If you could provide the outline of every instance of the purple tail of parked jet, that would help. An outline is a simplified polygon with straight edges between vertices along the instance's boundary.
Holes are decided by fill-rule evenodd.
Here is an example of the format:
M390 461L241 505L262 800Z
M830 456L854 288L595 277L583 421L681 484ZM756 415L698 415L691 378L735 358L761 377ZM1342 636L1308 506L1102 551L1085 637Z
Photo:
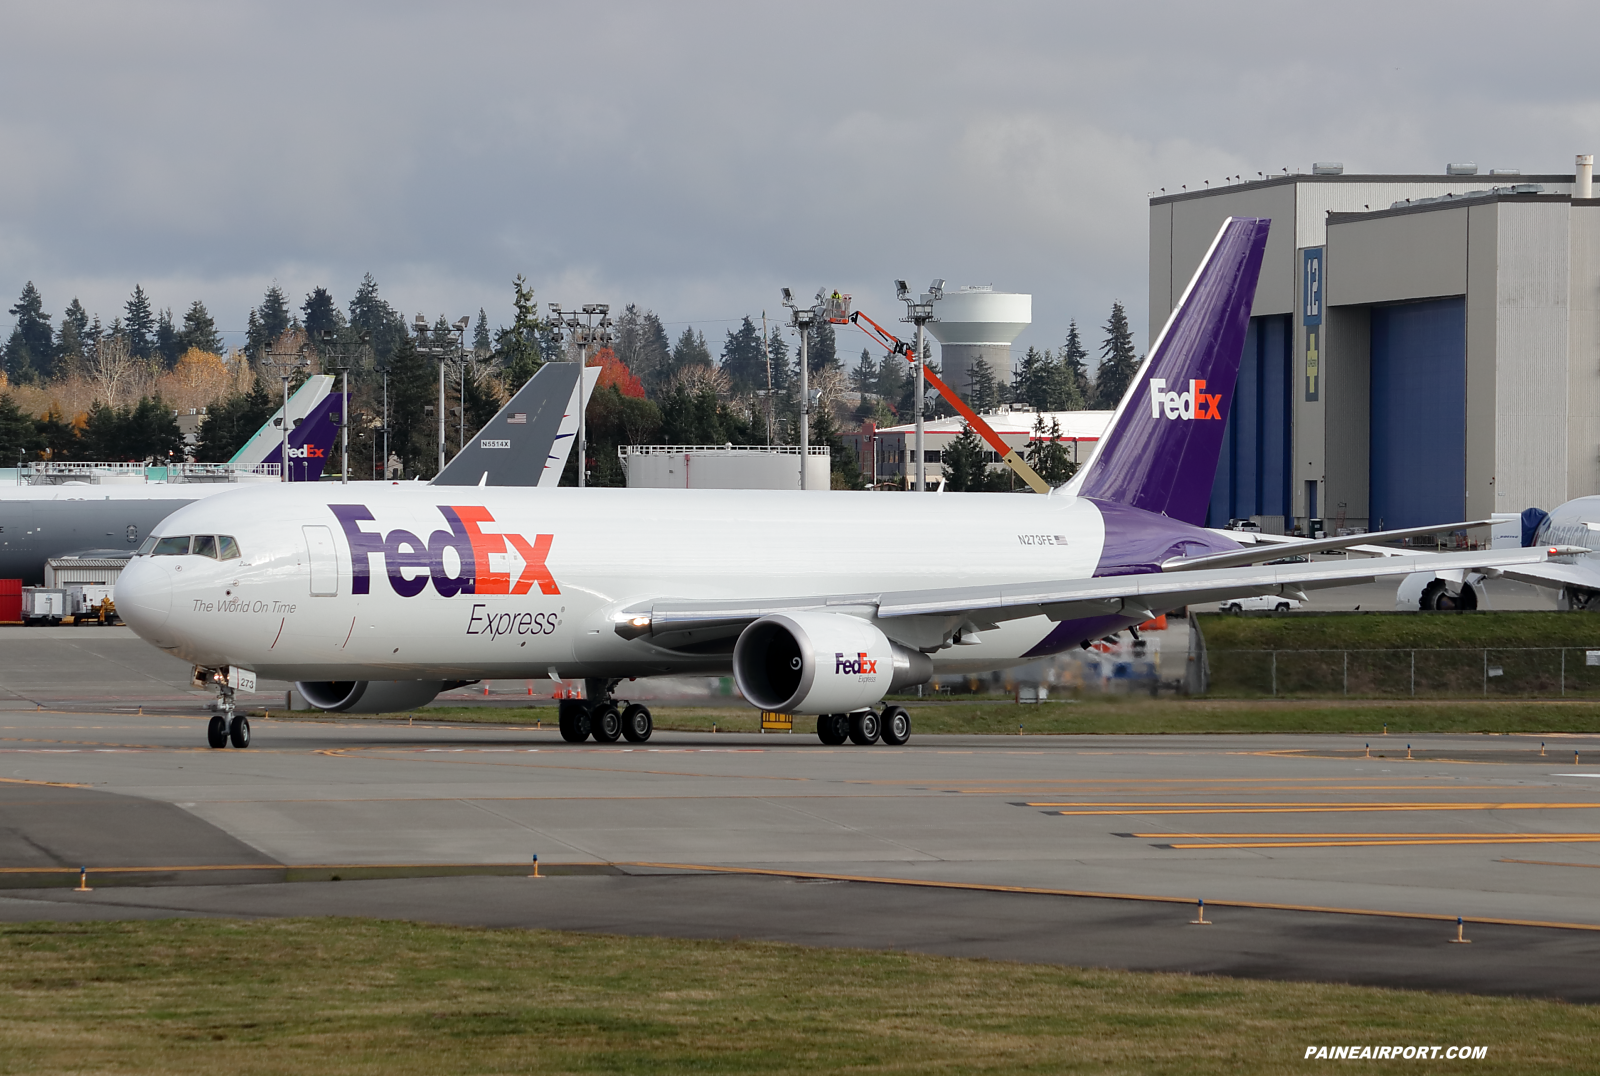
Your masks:
M343 406L343 393L330 393L290 432L288 440L288 474L290 482L319 481L336 443ZM281 442L264 457L263 463L271 464L282 463L283 450Z
M1082 496L1125 505L1200 526L1204 522L1232 402L1270 223L1267 219L1230 218L1224 222L1203 261L1125 393L1108 430L1071 490Z

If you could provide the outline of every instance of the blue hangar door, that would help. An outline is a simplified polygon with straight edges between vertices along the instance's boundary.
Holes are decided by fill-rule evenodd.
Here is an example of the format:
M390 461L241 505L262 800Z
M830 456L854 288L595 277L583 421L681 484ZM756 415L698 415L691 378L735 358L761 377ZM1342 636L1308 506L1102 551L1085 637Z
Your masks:
M1208 526L1223 527L1232 519L1261 515L1292 516L1291 474L1292 430L1291 393L1294 385L1291 360L1291 315L1276 315L1251 318L1208 511Z
M1459 521L1465 519L1465 297L1452 298L1371 309L1370 528L1398 528Z

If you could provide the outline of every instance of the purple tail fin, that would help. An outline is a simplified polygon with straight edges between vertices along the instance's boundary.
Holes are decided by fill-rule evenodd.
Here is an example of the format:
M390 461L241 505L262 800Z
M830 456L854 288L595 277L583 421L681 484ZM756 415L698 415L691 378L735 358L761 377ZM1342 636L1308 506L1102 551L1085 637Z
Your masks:
M336 442L342 410L343 394L331 393L316 405L289 434L289 460L288 472L290 481L319 481ZM280 442L263 459L263 463L282 463L282 447Z
M1266 219L1230 218L1225 222L1145 361L1133 379L1093 457L1068 489L1078 495L1120 503L1197 525L1204 523L1234 392L1270 222Z

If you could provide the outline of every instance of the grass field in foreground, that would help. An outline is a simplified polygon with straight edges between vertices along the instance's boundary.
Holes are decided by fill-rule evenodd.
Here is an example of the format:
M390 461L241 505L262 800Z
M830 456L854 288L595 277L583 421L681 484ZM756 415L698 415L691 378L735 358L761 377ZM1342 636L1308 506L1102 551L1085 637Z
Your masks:
M1280 1073L1300 1068L1308 1044L1485 1045L1484 1061L1427 1061L1428 1072L1525 1073L1593 1072L1600 1009L1551 1002L1165 974L1131 973L780 945L460 928L346 919L241 922L192 919L121 923L0 925L0 1073L114 1072L241 1073L649 1072L653 1073L988 1072ZM1401 1062L1346 1063L1340 1069L1392 1071Z
M1017 734L1020 723L1025 734L1133 734L1310 733L1380 734L1386 722L1391 735L1422 733L1600 733L1600 701L1439 701L1203 699L1105 696L1027 705L997 699L902 701L912 715L914 733ZM663 730L700 731L756 732L760 715L750 708L651 707L656 726ZM414 712L417 719L499 724L553 724L557 715L553 707L431 706ZM814 735L815 719L796 717L794 735ZM347 715L292 714L291 718L351 720ZM401 715L381 715L382 720L406 719Z

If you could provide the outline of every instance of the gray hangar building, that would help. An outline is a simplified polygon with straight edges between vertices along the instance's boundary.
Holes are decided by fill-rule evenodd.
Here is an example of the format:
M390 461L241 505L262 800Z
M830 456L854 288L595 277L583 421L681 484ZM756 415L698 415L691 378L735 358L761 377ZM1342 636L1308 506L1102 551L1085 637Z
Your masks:
M1268 217L1272 225L1224 449L1212 491L1210 524L1254 517L1265 530L1372 530L1444 523L1537 507L1548 509L1576 496L1600 493L1600 199L1591 198L1592 159L1585 155L1573 175L1478 174L1475 165L1451 165L1443 175L1344 175L1340 165L1318 164L1312 174L1293 174L1150 199L1150 340L1159 332L1220 225L1230 215Z

